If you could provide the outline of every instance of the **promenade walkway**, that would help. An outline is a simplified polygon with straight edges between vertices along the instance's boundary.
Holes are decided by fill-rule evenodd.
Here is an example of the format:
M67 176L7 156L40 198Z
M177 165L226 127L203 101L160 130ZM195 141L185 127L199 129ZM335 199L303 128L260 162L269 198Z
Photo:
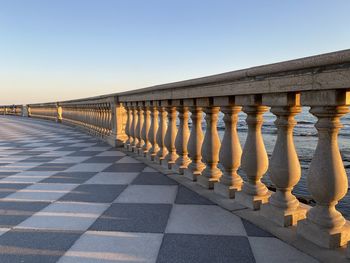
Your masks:
M168 262L304 262L311 263L317 261L279 240L263 230L227 211L156 170L93 137L71 128L51 122L25 118L0 116L0 263L32 262L36 263L47 262Z

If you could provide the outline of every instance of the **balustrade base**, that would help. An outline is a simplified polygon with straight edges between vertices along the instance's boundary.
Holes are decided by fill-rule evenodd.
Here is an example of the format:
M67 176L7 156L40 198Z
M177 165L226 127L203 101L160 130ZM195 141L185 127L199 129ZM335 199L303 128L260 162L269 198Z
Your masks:
M197 177L197 183L201 186L208 189L212 189L214 188L214 184L219 181L218 180L217 178L210 178L203 176L205 175L201 175Z
M159 156L155 156L154 158L154 162L160 165L162 165L162 160L164 160L164 158L160 158Z
M305 219L298 222L297 227L297 234L319 246L326 248L332 249L344 246L350 239L350 223L346 222L344 226L340 229L334 231L330 231L327 229L322 228L309 220Z
M235 194L236 192L241 190L241 187L230 186L223 184L219 182L216 182L214 186L214 192L220 195L231 199L235 197Z
M169 162L168 160L164 159L162 159L161 162L161 166L162 166L167 169L172 170L175 164L175 162Z
M172 167L172 170L176 171L174 172L181 174L179 175L183 175L185 170L187 170L187 167L182 167L175 163Z
M267 203L269 198L271 194L269 193L263 196L256 196L250 195L242 191L240 191L235 193L235 201L236 201L242 205L252 209L255 210L259 210L261 205Z
M284 210L271 205L272 204L266 203L268 204L262 204L260 208L261 214L263 216L280 226L285 227L292 226L297 224L299 220L305 219L307 210L306 206L300 204L298 208L294 210Z
M106 137L104 138L106 139L104 139L107 143L113 147L122 147L124 146L124 142L120 140L116 139L116 137L111 135Z
M155 156L148 152L147 154L146 152L146 159L153 162L154 160L155 162Z
M202 173L198 173L196 174L191 171L192 170L186 169L184 172L184 177L188 178L190 180L195 182L196 180L197 182L197 177Z

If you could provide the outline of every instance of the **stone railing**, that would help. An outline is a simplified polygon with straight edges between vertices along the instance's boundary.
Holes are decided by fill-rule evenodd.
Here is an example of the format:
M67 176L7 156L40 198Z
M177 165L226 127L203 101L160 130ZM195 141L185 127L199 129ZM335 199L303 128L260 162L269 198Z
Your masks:
M3 105L5 106L0 106L0 115L6 115L23 116L27 116L26 107L22 105Z
M259 210L262 215L276 224L283 227L296 226L298 234L322 247L333 248L345 245L350 239L350 226L335 206L346 194L348 187L348 181L338 146L337 135L341 125L340 118L349 112L350 96L350 50L337 52L201 78L99 97L66 102L56 103L57 114L56 119L85 129L96 134L105 136L113 141L123 142L124 147L156 163L179 173L202 186L228 198L233 198L239 203L254 210ZM309 170L307 180L308 189L316 203L313 208L300 204L291 191L299 180L302 173L293 140L293 128L297 124L294 118L301 110L302 105L310 107L310 111L318 120L315 126L318 131L318 142ZM276 116L277 138L272 155L269 161L262 135L261 128L264 120L262 115L269 110ZM249 130L242 150L236 128L240 110L247 114L246 123ZM225 132L221 142L217 130L218 115L220 111L224 114ZM261 180L268 170L272 182L276 187L276 192L271 192ZM30 115L39 117L51 115L51 106L47 106L41 113L34 114L35 105L29 105ZM203 114L205 112L206 128L204 134L201 123ZM245 173L247 180L243 180L237 172L239 168ZM189 129L189 117L193 124Z

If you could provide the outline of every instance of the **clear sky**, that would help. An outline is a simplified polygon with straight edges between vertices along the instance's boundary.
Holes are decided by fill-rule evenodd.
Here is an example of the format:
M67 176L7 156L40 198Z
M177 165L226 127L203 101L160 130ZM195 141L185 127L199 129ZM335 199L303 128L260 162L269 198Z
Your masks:
M350 48L350 0L255 0L69 0L0 0L0 104L43 102L77 98L116 92L235 70L248 67Z

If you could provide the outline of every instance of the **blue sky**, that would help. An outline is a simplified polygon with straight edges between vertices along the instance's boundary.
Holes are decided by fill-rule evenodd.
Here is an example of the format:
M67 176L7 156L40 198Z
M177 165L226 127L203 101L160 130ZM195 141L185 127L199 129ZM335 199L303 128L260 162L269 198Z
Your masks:
M84 97L135 89L157 84L214 74L269 63L350 48L350 1L296 0L285 1L263 0L258 1L210 0L37 0L0 0L0 104L42 102Z

